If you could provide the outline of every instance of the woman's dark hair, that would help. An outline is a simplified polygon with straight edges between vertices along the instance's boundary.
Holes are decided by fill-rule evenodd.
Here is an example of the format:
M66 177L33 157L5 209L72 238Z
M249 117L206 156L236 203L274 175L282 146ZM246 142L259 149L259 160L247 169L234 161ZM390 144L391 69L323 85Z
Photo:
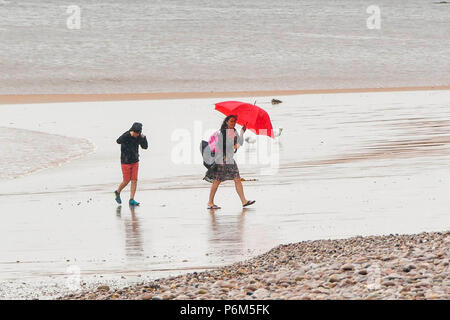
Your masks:
M228 115L224 120L221 126L220 130L222 137L222 149L224 157L226 154L226 140L227 134L226 136L226 131L228 128L227 121L228 123L229 119L233 118L237 120L237 115ZM234 143L236 143L236 138L235 136Z
M236 121L237 119L237 115L230 115L226 117L223 122L221 126L220 131L223 131L228 128L228 127L227 123L229 119L234 118Z

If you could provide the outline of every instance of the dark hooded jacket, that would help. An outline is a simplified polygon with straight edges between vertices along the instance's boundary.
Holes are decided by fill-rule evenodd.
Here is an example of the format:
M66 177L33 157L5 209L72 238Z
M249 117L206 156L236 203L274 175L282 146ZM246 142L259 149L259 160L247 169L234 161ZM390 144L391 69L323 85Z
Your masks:
M137 163L139 160L139 145L143 149L147 149L148 145L147 138L142 138L142 136L135 137L131 136L130 131L141 132L142 128L142 125L135 123L129 131L127 131L123 134L117 139L117 143L121 145L121 164L128 164Z

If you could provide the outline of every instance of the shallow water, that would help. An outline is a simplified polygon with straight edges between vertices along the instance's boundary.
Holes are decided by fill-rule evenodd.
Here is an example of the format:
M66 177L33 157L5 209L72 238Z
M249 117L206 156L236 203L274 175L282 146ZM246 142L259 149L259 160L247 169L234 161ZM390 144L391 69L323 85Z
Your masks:
M0 148L1 152L0 163L0 180L17 178L21 176L35 172L42 169L54 167L93 151L93 146L87 139L78 139L57 135L46 134L42 132L11 128L0 127Z
M202 179L205 170L200 162L193 163L200 139L208 136L206 130L218 127L222 118L213 108L214 99L77 103L4 106L0 108L0 126L32 130L89 140L96 146L94 152L65 164L16 179L2 181L0 188L0 297L43 298L69 293L77 269L85 288L107 283L113 286L127 285L148 279L227 264L257 255L279 244L307 240L365 235L447 230L450 225L447 171L450 158L450 110L450 91L397 92L308 95L279 97L284 103L273 106L268 103L272 97L258 98L257 104L269 111L275 128L284 127L283 133L271 147L279 151L280 166L270 172L268 164L252 164L246 161L264 146L246 143L237 155L242 177L258 181L244 181L247 198L258 200L253 207L242 210L232 182L223 183L215 200L223 208L214 213L205 209L210 185ZM136 120L142 121L149 140L149 150L141 152L139 189L136 197L143 205L133 210L125 204L118 208L111 193L120 181L119 147L114 140ZM191 145L184 155L192 163L176 164L172 155L180 142L177 132L188 132L185 142ZM121 197L127 201L127 188Z
M75 2L81 11L80 29L68 29L67 23L71 14L66 11L71 4L55 0L9 0L0 5L0 94L53 93L88 93L226 91L387 87L449 85L450 63L450 38L448 34L450 5L420 0L399 1L379 0L374 3L361 0L319 1L291 0L274 1L270 0L223 1L203 0L140 1L113 0L103 1L79 0ZM378 5L381 16L380 29L368 29L367 21L371 15L367 11L370 5Z

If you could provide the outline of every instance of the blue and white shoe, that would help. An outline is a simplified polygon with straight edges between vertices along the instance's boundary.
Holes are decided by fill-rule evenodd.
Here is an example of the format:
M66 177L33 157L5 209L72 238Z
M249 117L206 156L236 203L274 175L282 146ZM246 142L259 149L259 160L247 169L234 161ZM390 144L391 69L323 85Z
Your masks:
M121 204L122 202L120 197L120 193L116 191L114 192L115 194L115 199L118 204Z
M134 200L135 199L130 199L129 201L129 205L132 206L139 206L140 203Z

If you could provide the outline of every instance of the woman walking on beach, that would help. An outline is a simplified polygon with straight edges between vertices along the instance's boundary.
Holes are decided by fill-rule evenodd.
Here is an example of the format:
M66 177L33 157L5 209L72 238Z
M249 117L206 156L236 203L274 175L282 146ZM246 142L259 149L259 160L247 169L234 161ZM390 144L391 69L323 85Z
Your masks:
M246 126L243 126L239 135L235 128L237 117L236 115L229 115L224 120L219 131L215 133L210 141L214 144L213 151L215 151L215 162L208 170L204 178L204 180L212 183L208 204L208 209L219 209L221 208L214 203L214 198L217 190L220 183L226 180L234 180L236 190L244 207L254 204L255 200L247 200L245 197L241 180L238 168L233 156L239 147L243 145L243 135L246 130Z

